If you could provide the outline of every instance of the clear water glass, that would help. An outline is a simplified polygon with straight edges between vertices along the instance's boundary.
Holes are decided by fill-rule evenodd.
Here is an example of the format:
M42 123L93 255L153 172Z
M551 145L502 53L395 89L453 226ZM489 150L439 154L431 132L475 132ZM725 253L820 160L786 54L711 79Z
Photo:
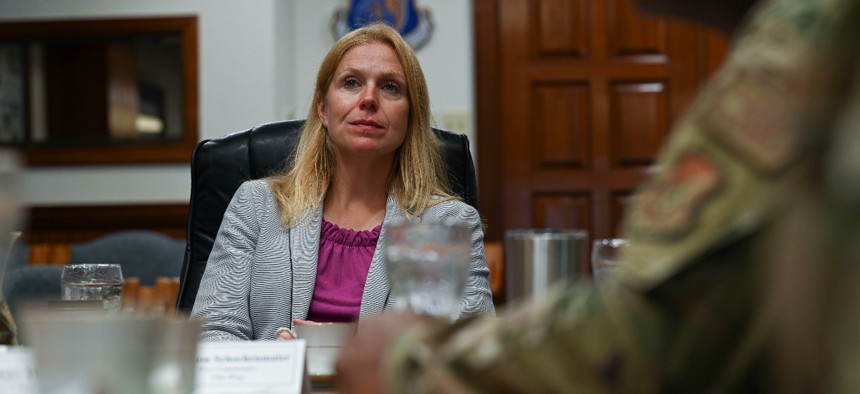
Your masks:
M118 313L122 305L123 277L119 264L71 264L64 267L61 279L61 299L65 301L101 301L104 309L111 313Z
M435 222L403 222L387 226L386 242L384 246L384 252L392 297L395 309L451 319L456 319L459 314L469 270L469 259L471 248L471 232L467 225Z
M592 251L592 268L595 281L599 281L604 280L612 275L615 270L617 270L621 262L621 254L623 249L627 247L629 242L625 239L615 238L607 238L603 239L598 239L593 242Z

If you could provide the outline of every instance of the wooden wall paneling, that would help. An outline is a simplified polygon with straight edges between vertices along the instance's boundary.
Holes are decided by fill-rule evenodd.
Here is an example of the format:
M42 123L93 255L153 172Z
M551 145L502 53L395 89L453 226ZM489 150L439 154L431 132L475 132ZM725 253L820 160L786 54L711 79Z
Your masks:
M65 242L36 242L29 244L29 248L28 264L37 265L62 265L70 263L71 243Z
M504 217L503 180L505 163L502 130L500 91L500 62L498 45L500 32L497 0L473 0L474 52L475 70L481 70L475 73L475 110L477 147L476 155L479 191L480 212L486 223L485 240L498 242L504 240Z
M188 204L146 204L146 205L37 206L27 209L28 222L23 235L24 241L29 244L46 243L57 244L83 242L116 231L135 229L151 230L163 233L171 237L184 240L186 233Z
M691 100L698 91L702 84L700 46L700 27L679 21L671 23L669 27L669 60L666 65L667 85L669 89L669 113L671 115L669 127L682 114Z
M490 288L493 294L493 301L495 305L500 305L504 303L505 297L505 272L504 243L501 241L489 241L485 243L485 248L487 265L490 271L489 276Z
M528 68L531 58L533 30L529 20L534 18L534 4L527 0L504 1L504 6L499 9L500 27L499 35L504 49L500 52L501 72L500 77L502 81L500 92L503 111L501 110L504 165L502 169L504 174L503 188L504 212L503 226L506 230L533 227L531 192L531 142L534 126L531 121L528 93L531 87L531 77Z
M728 41L723 33L707 29L699 29L699 46L701 50L699 56L701 60L700 73L700 80L705 81L718 69L729 50L729 45Z
M614 238L622 237L623 227L623 221L625 213L631 201L634 189L628 189L624 190L614 190L611 197L611 214L610 221L612 224L611 232L609 233L609 237Z

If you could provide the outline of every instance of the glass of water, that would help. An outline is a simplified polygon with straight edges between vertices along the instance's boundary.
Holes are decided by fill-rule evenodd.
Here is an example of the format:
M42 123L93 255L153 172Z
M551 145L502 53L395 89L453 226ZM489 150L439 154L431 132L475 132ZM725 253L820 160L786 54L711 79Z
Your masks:
M592 267L594 279L598 281L604 280L612 275L615 270L617 270L621 261L621 256L623 249L627 247L629 243L626 239L614 238L608 238L604 239L598 239L593 242L592 249Z
M404 222L388 225L384 249L386 263L394 309L447 318L452 320L458 318L468 275L471 246L471 232L467 225L436 222Z
M64 267L61 280L62 301L101 301L104 309L111 313L117 313L121 310L122 302L123 279L121 268L118 264L69 264Z

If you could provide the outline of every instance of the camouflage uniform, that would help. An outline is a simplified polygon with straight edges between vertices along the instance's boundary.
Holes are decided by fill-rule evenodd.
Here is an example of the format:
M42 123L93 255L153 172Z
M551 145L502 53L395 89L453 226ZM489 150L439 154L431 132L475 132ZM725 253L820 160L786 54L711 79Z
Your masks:
M16 326L8 306L4 300L0 300L0 345L17 345L16 330Z
M659 159L659 169L638 191L625 223L625 237L632 240L616 280L594 286L583 282L556 287L550 295L507 312L501 318L466 321L450 326L421 326L398 337L387 359L387 383L391 392L680 392L766 390L784 383L786 390L860 388L857 375L860 352L843 350L858 330L860 317L854 302L860 295L853 285L860 251L860 154L860 132L860 90L848 90L858 68L857 23L860 19L860 0L768 0L755 6L736 35L728 60L677 124Z

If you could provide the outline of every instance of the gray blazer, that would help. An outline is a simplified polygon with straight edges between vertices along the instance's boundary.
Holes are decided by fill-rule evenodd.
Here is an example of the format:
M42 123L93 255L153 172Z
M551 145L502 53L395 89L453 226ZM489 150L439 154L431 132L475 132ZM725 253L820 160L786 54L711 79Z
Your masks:
M274 339L276 330L281 327L292 327L292 319L305 319L308 313L316 279L322 215L321 208L314 213L308 224L286 229L280 221L279 211L267 182L262 179L244 182L232 198L221 224L201 282L191 315L203 319L201 340L239 340ZM489 271L486 262L482 227L479 215L474 208L460 201L447 201L428 208L422 216L422 220L455 220L468 223L472 230L472 246L470 272L460 315L495 314L488 277ZM383 226L368 273L360 308L360 319L392 306L382 250L385 243L386 230ZM389 223L404 220L405 216L393 198L388 197L384 222Z

